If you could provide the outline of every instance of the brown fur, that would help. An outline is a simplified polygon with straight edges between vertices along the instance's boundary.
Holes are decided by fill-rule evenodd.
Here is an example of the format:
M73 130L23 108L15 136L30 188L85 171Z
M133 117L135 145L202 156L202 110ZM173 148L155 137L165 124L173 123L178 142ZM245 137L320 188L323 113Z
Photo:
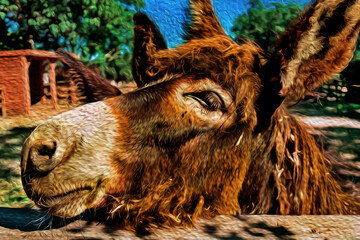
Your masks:
M359 29L360 1L337 1L325 0L315 2L281 38L274 53L267 59L263 60L262 49L250 42L238 45L223 33L209 0L195 0L191 2L194 19L189 38L184 45L174 49L168 49L155 25L143 14L135 16L134 78L139 86L137 90L91 105L89 109L99 108L100 113L88 115L85 107L62 115L40 126L25 143L23 150L22 175L24 187L29 196L40 206L54 214L69 217L88 208L105 209L109 216L125 226L133 226L159 224L170 225L192 225L196 219L221 214L256 213L289 214L360 214L360 203L344 192L331 174L331 167L312 137L301 123L288 113L283 102L287 98L301 98L305 92L321 84L334 73L340 71L350 60ZM83 125L106 130L89 134L80 130L78 114ZM307 47L306 37L310 31L316 35L313 45L317 52ZM332 31L321 23L334 23L343 19L336 31ZM66 149L66 156L60 159L53 156L60 149ZM92 153L99 143L103 149L98 154ZM79 193L73 191L76 183L82 182ZM90 120L92 115L101 120L97 125ZM340 39L345 42L341 45L332 43ZM52 179L64 179L60 183ZM324 49L321 44L329 42ZM107 169L106 174L98 169ZM335 13L345 14L344 18ZM70 142L66 134L72 137ZM296 68L299 59L301 64ZM290 73L289 69L297 70Z
M281 108L277 111L272 120L271 131L265 132L263 136L259 136L257 140L258 150L256 152L249 169L248 175L244 183L241 196L239 200L242 207L242 213L264 213L297 214L358 214L360 204L343 192L338 184L332 176L330 162L323 154L316 144L313 138L301 123ZM258 186L257 192L252 188ZM268 139L266 144L263 143Z

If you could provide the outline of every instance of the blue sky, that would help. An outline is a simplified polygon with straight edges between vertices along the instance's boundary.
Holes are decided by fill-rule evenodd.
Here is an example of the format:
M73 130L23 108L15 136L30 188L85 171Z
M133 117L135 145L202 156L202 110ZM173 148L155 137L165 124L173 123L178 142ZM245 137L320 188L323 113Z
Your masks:
M148 15L158 26L168 44L169 47L174 47L182 42L183 24L186 20L185 14L188 8L188 0L145 0L145 6L144 10ZM233 24L233 22L237 16L248 8L247 4L248 0L213 0L215 11L223 27L228 34L231 34L230 28ZM293 0L282 0L284 4L294 2ZM310 0L298 0L299 3L308 3ZM274 2L274 0L263 0L264 3Z

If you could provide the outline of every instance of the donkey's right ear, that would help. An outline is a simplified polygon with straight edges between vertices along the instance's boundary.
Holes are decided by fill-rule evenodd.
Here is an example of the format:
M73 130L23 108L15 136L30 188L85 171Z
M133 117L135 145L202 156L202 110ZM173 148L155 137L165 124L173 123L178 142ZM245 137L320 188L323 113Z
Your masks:
M150 20L146 14L138 13L133 16L134 22L134 46L132 68L133 77L139 88L140 87L150 82L158 79L161 77L161 73L156 69L152 69L152 64L154 61L154 54L160 50L167 49L167 46L160 32L154 23Z
M360 29L360 0L316 0L282 35L276 45L274 53L270 57L265 65L260 69L259 74L263 86L257 102L258 110L258 129L266 127L270 122L270 118L286 97L287 100L297 100L301 99L308 93L331 79L333 75L342 71L348 64L353 56Z

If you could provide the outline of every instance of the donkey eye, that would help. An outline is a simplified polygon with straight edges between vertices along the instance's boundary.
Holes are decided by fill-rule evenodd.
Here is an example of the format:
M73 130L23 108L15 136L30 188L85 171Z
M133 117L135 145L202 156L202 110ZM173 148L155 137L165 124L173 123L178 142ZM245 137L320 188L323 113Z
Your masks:
M210 91L205 91L203 92L196 92L188 93L184 94L185 97L189 97L194 99L197 101L206 108L211 111L225 110L224 109L224 105L223 101L219 95L214 92Z

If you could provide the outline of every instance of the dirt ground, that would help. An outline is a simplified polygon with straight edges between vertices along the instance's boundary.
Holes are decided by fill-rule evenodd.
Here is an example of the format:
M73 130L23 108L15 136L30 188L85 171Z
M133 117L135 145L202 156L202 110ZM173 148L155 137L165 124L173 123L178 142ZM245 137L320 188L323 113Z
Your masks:
M54 109L49 105L38 104L33 107L30 115L26 117L13 117L0 120L0 237L7 239L126 239L254 239L260 238L271 239L353 239L360 238L360 216L273 216L269 215L255 216L241 216L237 217L225 216L219 216L214 219L201 220L196 228L188 229L153 229L149 232L131 232L119 229L87 219L72 219L67 221L50 216L36 209L26 197L22 189L20 178L20 153L22 143L33 129L45 120L75 107L70 105L59 105L59 109ZM307 108L299 112L295 111L299 119L312 126L311 131L318 139L322 139L324 148L329 153L336 156L346 162L348 167L344 168L340 163L338 171L344 179L344 183L352 194L360 199L360 118L349 116L332 115L327 113L316 115Z

